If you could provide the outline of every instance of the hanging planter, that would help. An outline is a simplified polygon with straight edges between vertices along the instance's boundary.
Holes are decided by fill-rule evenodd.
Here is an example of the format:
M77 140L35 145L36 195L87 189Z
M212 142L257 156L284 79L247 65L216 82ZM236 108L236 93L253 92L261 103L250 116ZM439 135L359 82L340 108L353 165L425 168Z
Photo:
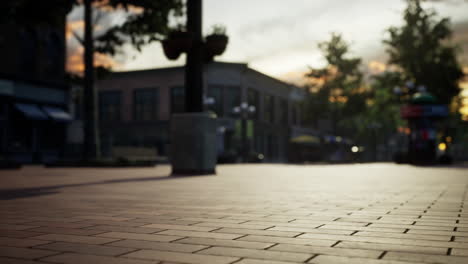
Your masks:
M188 52L192 46L193 39L191 34L185 31L176 30L178 31L173 31L169 33L168 39L162 41L163 50L167 58L171 60L177 60L181 53Z
M205 38L205 47L206 57L212 60L213 57L216 56L223 54L226 49L228 42L228 36L226 35L226 31L225 27L217 25L213 27L212 33Z

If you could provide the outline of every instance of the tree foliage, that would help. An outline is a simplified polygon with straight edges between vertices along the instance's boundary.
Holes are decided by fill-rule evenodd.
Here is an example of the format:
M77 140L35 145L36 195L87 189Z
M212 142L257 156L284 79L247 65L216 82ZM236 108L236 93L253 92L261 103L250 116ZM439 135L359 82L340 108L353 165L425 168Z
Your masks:
M362 83L363 75L360 69L361 59L356 57L349 57L350 50L349 45L340 34L333 33L329 41L319 43L318 46L325 58L327 65L322 68L311 68L309 73L306 76L311 79L312 85L309 87L312 92L306 102L306 118L309 123L313 123L320 119L327 119L331 120L334 134L347 130L345 126L339 125L346 123L340 122L366 110L366 94L362 87Z
M113 25L105 30L102 34L95 36L95 51L102 53L112 55L125 43L129 43L139 50L145 45L153 41L161 40L168 32L169 19L171 15L178 16L182 16L184 4L182 0L93 0L93 7L111 13L116 10L124 10L128 11L124 23ZM49 0L45 1L31 0L2 0L2 8L0 12L0 24L5 23L12 23L24 25L32 25L44 23L53 23L60 19L62 14L66 14L74 7L82 5L83 0Z
M463 75L462 70L456 59L456 47L447 43L452 34L450 27L450 20L446 18L439 19L436 12L432 10L427 10L422 7L420 0L407 0L408 5L403 15L404 23L401 27L392 27L388 29L389 38L383 41L387 46L387 51L390 58L389 62L398 66L402 69L405 74L406 79L413 81L418 85L423 85L444 104L449 104L451 100L459 91L458 82Z

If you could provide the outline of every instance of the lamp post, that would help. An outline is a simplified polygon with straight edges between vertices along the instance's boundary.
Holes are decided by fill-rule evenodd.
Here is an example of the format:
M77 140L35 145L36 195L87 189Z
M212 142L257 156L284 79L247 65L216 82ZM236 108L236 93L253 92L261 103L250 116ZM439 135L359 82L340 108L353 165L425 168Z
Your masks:
M217 156L216 141L216 118L208 113L204 112L203 81L203 60L204 44L202 34L202 0L187 0L187 30L192 36L192 45L187 51L187 57L185 71L185 98L186 112L172 115L170 126L171 148L171 162L173 175L200 175L215 174Z
M249 114L252 114L256 112L256 107L252 105L248 105L248 103L243 101L240 105L233 108L233 112L240 115L241 119L241 140L242 150L241 155L243 163L244 162L248 162L249 148L248 144L247 131L247 122L249 118Z
M203 50L202 21L202 0L187 0L187 30L192 34L193 38L191 49L187 52L185 72L185 95L186 112L203 112Z

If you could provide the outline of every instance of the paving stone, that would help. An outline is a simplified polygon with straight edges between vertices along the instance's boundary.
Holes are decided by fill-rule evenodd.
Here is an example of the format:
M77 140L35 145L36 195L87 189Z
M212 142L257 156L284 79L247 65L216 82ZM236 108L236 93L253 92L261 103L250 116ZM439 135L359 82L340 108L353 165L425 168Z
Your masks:
M171 169L163 164L154 168L84 169L50 169L27 166L20 170L3 172L0 181L2 188L21 191L26 188L50 187L59 190L53 195L36 195L0 201L0 248L4 248L0 263L70 263L155 263L162 264L201 263L309 263L468 263L468 214L463 206L468 203L468 179L464 169L414 167L383 164L320 166L260 165L223 165L217 167L218 176L168 178Z
M180 239L177 243L155 242L151 241L133 240L127 240L122 240L114 242L107 244L107 245L115 247L119 247L139 249L151 249L163 251L186 252L188 253L198 251L209 247L205 245L194 245L184 244L180 243Z
M180 225L162 224L149 224L141 227L150 228L155 228L161 230L169 229L173 230L177 230L196 231L203 231L208 232L219 228L215 227L211 227L193 226Z
M48 241L41 240L35 239L29 239L31 238L24 239L16 238L4 237L0 237L0 246L4 246L21 247L29 247L45 244L50 242Z
M230 240L223 239L201 238L186 238L184 239L178 240L177 243L182 243L198 245L216 246L235 247L243 248L258 249L264 249L273 246L275 243L252 242L248 241Z
M196 254L180 253L163 251L149 250L141 250L122 256L125 257L130 258L154 260L169 261L194 264L203 264L207 263L214 264L227 264L239 260L239 258L235 257L216 256L208 255Z
M178 236L181 237L196 237L207 238L228 239L233 239L238 238L243 236L244 235L220 233L206 232L188 231L180 230L168 230L157 233L160 235Z
M388 260L409 261L425 263L439 263L460 264L464 264L468 263L468 257L438 255L420 254L414 253L392 252L388 252L383 259Z
M37 227L39 228L28 229L28 231L31 231L43 233L59 234L72 235L77 235L88 236L103 233L106 231L89 230L85 229L73 228L50 227Z
M388 260L373 259L363 258L354 258L338 256L319 255L308 262L306 263L327 264L406 264L417 263L415 262L407 262Z
M39 262L27 260L24 260L12 258L0 257L0 263L5 264L38 264Z
M219 233L239 234L246 235L262 235L269 236L288 237L295 237L301 234L300 232L292 232L282 231L262 230L242 229L226 228L222 228L214 231L214 232Z
M269 260L251 259L243 259L240 261L236 262L236 264L290 264L295 262L291 262L275 261Z
M95 234L104 233L108 231L123 232L129 233L148 234L156 233L157 232L162 231L165 229L149 228L139 227L123 226L103 225L96 225L98 226L94 226L86 228L86 229L90 231L94 230Z
M50 263L76 264L90 263L109 264L157 264L157 261L150 261L131 259L112 257L81 254L73 253L66 253L57 255L40 259L46 261Z
M180 236L163 235L147 234L128 233L122 232L107 232L109 233L105 233L97 235L97 236L105 238L115 238L113 241L120 239L144 240L160 242L168 242L183 238Z
M92 219L94 220L85 220L78 222L75 223L83 225L83 226L79 228L83 228L92 227L98 225L115 226L136 227L138 227L149 224L150 222L136 220L128 221L114 221L102 220L98 220Z
M375 232L360 231L352 235L357 236L361 236L368 237L366 236L377 237L392 238L405 239L409 239L428 240L441 241L448 242L451 240L451 236L445 235L429 235L406 233L395 233Z
M337 242L338 241L332 240L321 240L315 239L293 238L288 238L269 236L248 235L240 238L236 240L243 241L263 242L272 243L297 244L302 245L326 246L331 246Z
M303 262L307 260L313 256L312 254L296 253L288 252L283 252L263 250L250 249L240 248L218 247L213 247L197 252L200 254L214 255L227 256L232 256L246 258L260 259L275 260L297 262Z
M328 234L346 235L350 235L356 231L352 230L337 230L331 229L311 228L292 227L276 226L275 227L269 228L266 230L279 231L287 231L294 232L307 233Z
M386 244L377 243L355 242L342 241L334 247L341 248L359 249L374 250L388 251L411 252L420 253L437 254L446 254L448 248L438 247L426 247L410 245Z
M35 221L31 222L28 222L28 225L44 227L49 227L68 228L81 228L93 226L95 224L82 223L72 222L74 223L64 222L63 222L43 221Z
M452 248L468 248L468 243L450 242L439 241L427 240L403 239L394 238L376 237L351 236L330 235L314 234L310 234L306 233L299 236L298 238L321 239L339 240L348 241L363 242L374 243L393 244L397 244L415 246L439 247Z
M279 244L267 249L270 251L299 252L313 254L318 254L339 256L371 258L376 259L385 251L381 250L367 250L352 248L352 249L332 247L324 247L301 245Z
M26 238L35 236L43 234L44 233L27 231L17 230L0 230L0 237L20 238Z
M20 258L21 259L35 259L43 257L57 254L57 252L46 250L37 249L23 248L12 247L0 246L0 257Z
M28 225L14 224L0 224L0 232L2 232L2 230L24 230L39 227L37 226Z
M57 241L67 242L78 243L90 244L94 244L94 245L107 243L112 242L117 240L118 239L113 239L100 237L90 236L66 235L62 234L61 234L44 234L46 235L42 235L34 237L33 238L38 240Z
M254 224L244 223L240 224L226 223L205 222L204 222L200 223L198 223L193 226L197 226L208 227L225 228L229 228L244 229L263 230L275 226L271 223L265 224Z
M109 246L97 245L90 245L79 243L57 242L48 244L40 245L33 248L44 249L61 252L70 252L87 254L109 256L115 256L123 254L135 250L134 248L122 248Z

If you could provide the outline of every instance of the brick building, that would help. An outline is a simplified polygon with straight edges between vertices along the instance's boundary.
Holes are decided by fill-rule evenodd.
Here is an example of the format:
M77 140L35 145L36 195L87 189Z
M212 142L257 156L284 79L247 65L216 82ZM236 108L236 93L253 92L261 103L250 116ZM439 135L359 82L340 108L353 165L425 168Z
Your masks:
M26 25L12 23L0 25L0 73L0 158L12 159L22 163L45 162L58 159L63 152L66 132L66 123L71 119L67 111L69 89L65 81L65 11L62 15L57 17L54 24L47 23Z
M250 68L246 64L234 63L221 63L217 62L206 65L205 70L205 86L206 110L216 113L218 120L218 147L219 155L225 155L229 153L239 156L241 145L241 116L233 110L243 102L254 107L255 111L249 114L246 128L247 142L250 152L263 153L267 161L286 161L288 140L299 131L304 131L300 127L300 103L305 94L303 90L263 74ZM103 152L108 155L112 154L111 146L128 146L155 147L160 155L167 155L170 138L168 134L168 128L172 113L184 112L184 67L179 67L113 73L107 78L98 82L100 126Z

